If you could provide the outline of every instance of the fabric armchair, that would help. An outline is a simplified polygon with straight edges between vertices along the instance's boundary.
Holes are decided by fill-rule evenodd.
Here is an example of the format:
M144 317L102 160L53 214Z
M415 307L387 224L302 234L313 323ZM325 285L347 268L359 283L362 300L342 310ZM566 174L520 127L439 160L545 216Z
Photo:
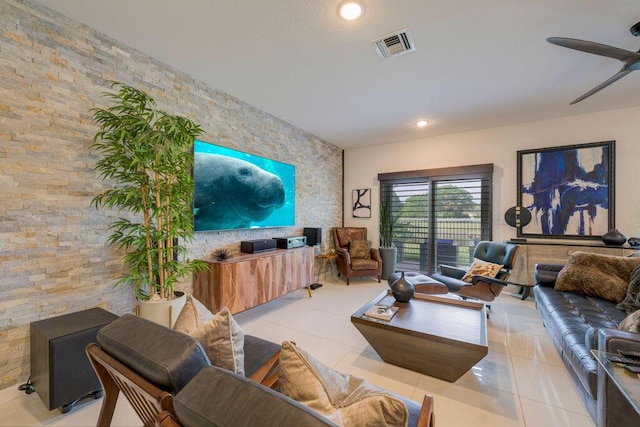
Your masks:
M378 249L372 248L369 250L367 256L352 256L353 250L352 242L356 241L361 242L367 242L367 229L359 227L335 227L333 231L334 244L338 257L336 260L338 272L345 276L347 285L349 285L349 279L353 277L365 277L370 276L377 277L379 284L381 279L382 261Z

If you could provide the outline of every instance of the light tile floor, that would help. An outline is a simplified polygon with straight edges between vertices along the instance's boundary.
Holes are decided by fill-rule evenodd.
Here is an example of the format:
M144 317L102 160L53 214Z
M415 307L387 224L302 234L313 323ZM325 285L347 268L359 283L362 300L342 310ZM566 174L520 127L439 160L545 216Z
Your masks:
M511 286L494 302L488 322L489 354L458 381L451 383L384 363L350 322L350 315L384 289L387 285L368 280L352 280L350 287L338 278L326 277L322 288L315 291L310 299L304 289L234 316L245 332L276 342L291 340L326 364L340 371L363 377L377 385L418 401L427 393L434 395L437 426L536 426L589 427L594 426L535 310L533 297L524 302L510 293ZM26 395L13 388L0 391L0 426L82 426L95 425L101 401L83 402L68 414L62 415L58 410L47 411L36 394ZM141 423L125 400L119 401L112 426L135 426Z

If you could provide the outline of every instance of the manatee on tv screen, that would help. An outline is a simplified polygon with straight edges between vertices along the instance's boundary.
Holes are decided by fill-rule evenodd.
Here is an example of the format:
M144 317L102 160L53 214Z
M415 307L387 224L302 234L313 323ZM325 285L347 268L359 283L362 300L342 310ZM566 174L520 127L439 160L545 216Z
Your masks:
M194 146L194 231L202 231L295 226L295 166L259 156L196 140Z

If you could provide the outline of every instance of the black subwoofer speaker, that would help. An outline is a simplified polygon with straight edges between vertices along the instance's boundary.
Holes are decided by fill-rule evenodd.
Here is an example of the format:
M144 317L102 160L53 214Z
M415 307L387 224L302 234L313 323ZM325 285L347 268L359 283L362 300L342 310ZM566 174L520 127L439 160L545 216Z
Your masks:
M61 408L63 413L67 412L72 409L75 403L82 398L93 394L96 399L102 395L102 388L85 352L85 348L89 343L96 342L96 335L99 329L119 317L98 307L86 310L30 323L31 377L35 391L48 409Z
M321 244L322 240L322 228L304 228L303 233L307 241L307 245L311 246L315 246Z

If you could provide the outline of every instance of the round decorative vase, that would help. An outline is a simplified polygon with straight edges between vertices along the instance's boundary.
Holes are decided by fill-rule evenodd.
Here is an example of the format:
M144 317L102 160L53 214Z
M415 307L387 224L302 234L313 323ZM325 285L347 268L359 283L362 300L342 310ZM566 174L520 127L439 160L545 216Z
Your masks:
M616 229L610 230L602 236L602 240L605 244L610 245L620 246L624 244L627 240L626 236L621 233Z
M397 280L391 284L390 288L395 299L399 302L406 302L410 301L414 294L415 290L414 285L410 282L405 279L404 272L401 272L401 277Z

